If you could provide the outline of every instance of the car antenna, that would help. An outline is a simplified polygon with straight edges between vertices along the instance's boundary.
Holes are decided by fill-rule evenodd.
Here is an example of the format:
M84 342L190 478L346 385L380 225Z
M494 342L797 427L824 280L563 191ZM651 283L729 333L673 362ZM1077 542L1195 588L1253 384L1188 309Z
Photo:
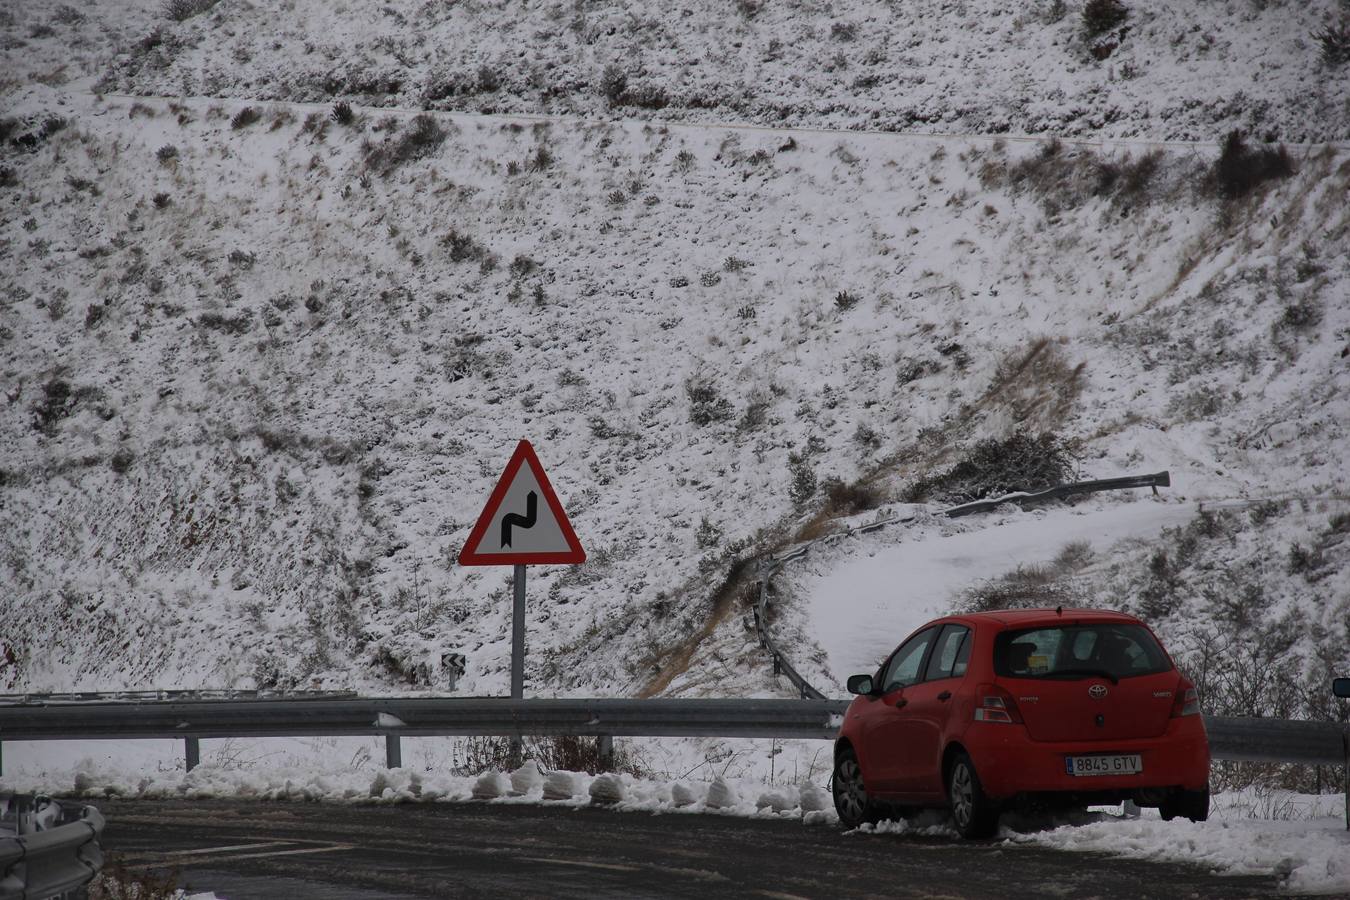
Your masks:
M1062 612L1063 608L1062 605L1060 605L1056 607L1056 614L1062 616Z

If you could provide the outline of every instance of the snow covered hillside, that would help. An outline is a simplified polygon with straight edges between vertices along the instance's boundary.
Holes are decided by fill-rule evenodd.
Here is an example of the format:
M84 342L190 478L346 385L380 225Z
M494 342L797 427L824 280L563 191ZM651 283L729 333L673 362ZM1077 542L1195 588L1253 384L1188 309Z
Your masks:
M452 560L517 439L532 439L592 559L584 567L530 571L528 694L771 693L779 690L740 619L737 561L893 500L984 437L1051 430L1078 443L1083 478L1170 468L1185 499L1346 494L1350 151L1324 145L1293 150L1295 173L1228 200L1211 175L1216 149L768 130L596 119L578 121L225 99L98 96L88 91L118 46L160 25L160 43L118 58L109 83L122 90L323 96L276 86L309 79L301 21L359 69L363 45L395 51L382 29L472 58L477 7L456 4L418 28L409 9L323 19L307 4L265 9L228 1L177 24L159 6L7 9L0 219L0 580L2 587L0 690L293 686L374 690L446 688L448 653L466 654L461 693L504 693L509 653L508 572L458 569ZM1220 16L1221 3L1148 13L1105 63L1072 62L1097 73L1144 49L1148 22L1212 15L1217 48L1290 48L1321 14L1313 5ZM1341 126L1313 85L1312 49L1243 88L1268 98L1281 136L1327 138ZM1260 97L1214 119L1204 105L1091 133L1210 137L1246 119ZM864 53L878 37L800 42L784 24L803 81L800 122L882 125L810 100L833 76L800 60L832 41ZM1062 97L1030 85L1046 112L1007 120L1012 130L1085 130L1073 80ZM946 23L912 31L906 64L939 98L958 70L933 66ZM564 91L556 105L506 79L498 107L612 114L590 88ZM1052 54L1043 41L1073 31L1073 20L1006 28L1022 59ZM1143 109L1132 97L1188 81L1145 72L1111 84L1121 108ZM1004 101L987 97L982 108L932 125L989 130ZM541 5L495 34L503 42L537 16L569 36L579 32ZM825 510L831 477L868 502ZM764 29L789 13L769 4L736 28ZM765 118L750 102L715 104L709 114ZM414 81L375 100L419 105ZM1323 567L1344 571L1344 553L1328 543ZM687 28L713 15L698 5Z
M472 111L599 115L640 113L687 120L941 132L1014 133L1211 140L1239 126L1261 137L1297 142L1350 139L1347 79L1322 63L1318 33L1339 16L1339 0L1243 0L1125 3L1126 15L1084 19L1082 3L1059 0L860 0L839 5L799 0L692 0L683 3L427 2L335 3L319 0L264 4L233 0L175 0L182 22L164 21L159 0L140 0L79 10L113 35L106 43L90 27L79 50L101 63L101 91L204 95L273 100L333 101ZM49 70L71 62L66 51L70 6L39 2L14 5L10 42L50 58Z

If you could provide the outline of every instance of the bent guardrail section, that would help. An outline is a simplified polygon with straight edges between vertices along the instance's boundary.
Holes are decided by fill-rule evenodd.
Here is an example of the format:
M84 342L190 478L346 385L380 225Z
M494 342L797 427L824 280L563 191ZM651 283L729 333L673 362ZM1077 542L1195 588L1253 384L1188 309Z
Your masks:
M811 548L880 529L891 525L914 521L917 515L912 514L891 517L825 536L797 546L777 557L771 556L761 561L759 569L759 587L753 612L756 631L761 647L768 652L772 660L774 675L786 677L802 699L825 699L826 695L806 681L791 664L783 650L777 646L768 627L768 618L772 577L787 563L805 556ZM1063 484L1038 492L1018 492L963 504L934 513L951 518L989 511L1007 503L1034 504L1076 495L1115 490L1149 487L1157 494L1157 488L1170 486L1169 470L1151 474L1085 481Z
M52 800L10 796L0 799L6 814L3 821L13 818L14 836L0 835L0 900L43 900L76 891L92 880L103 864L103 856L99 841L104 825L104 819L95 807L69 802L58 804ZM57 808L54 816L33 815L34 806L44 803L49 804L42 812ZM50 821L49 827L39 827L43 821Z

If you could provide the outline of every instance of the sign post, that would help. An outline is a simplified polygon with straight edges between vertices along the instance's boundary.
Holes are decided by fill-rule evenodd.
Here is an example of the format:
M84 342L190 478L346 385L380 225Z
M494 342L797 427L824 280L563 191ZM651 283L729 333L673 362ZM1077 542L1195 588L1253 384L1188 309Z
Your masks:
M523 699L524 684L526 564L578 564L585 561L586 556L530 442L521 439L459 555L460 565L513 565L513 586L511 699ZM513 764L519 764L520 738L512 738Z

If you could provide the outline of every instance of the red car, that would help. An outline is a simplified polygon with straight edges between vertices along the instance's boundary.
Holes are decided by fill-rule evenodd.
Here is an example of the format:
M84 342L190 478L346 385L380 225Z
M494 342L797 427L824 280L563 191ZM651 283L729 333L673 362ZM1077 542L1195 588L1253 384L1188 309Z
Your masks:
M1177 669L1151 630L1137 618L1114 611L1061 609L1000 611L945 617L926 624L903 642L874 674L851 676L847 688L857 696L848 708L835 747L833 798L842 823L850 827L883 818L888 807L950 807L958 832L969 839L994 833L1001 810L1013 805L1076 807L1133 800L1138 806L1158 807L1163 817L1208 818L1210 751L1195 687Z

